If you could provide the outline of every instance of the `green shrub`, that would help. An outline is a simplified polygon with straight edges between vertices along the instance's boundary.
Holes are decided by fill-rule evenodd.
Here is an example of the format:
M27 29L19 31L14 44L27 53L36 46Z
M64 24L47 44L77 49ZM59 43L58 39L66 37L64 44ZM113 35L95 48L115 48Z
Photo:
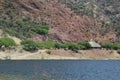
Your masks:
M52 40L50 40L43 42L44 46L43 47L47 49L55 48L55 46L56 42Z
M55 43L54 47L58 49L63 48L64 48L64 45L61 43Z
M21 42L21 45L23 45L23 49L24 49L28 51L35 51L39 49L40 45L40 44L31 40L25 40Z
M41 44L41 48L50 49L54 48L61 49L59 48L64 49L77 50L81 49L83 47L79 45L78 44L69 42L62 44L63 43L58 43L52 40L49 40L41 43L39 44Z
M1 26L5 26L9 27L13 25L12 21L8 19L2 18L0 20L0 24Z
M79 50L81 48L78 44L69 42L66 43L62 45L64 46L62 47L70 49L71 50Z
M37 32L39 34L44 34L42 35L48 34L48 30L44 29L38 29Z
M11 46L15 46L16 44L14 40L10 38L0 38L0 47L5 46L3 47L7 47L6 48Z
M118 43L113 43L113 47L111 47L115 50L116 50L120 49L120 44Z
M101 45L103 48L110 49L112 48L112 44L110 43L102 43Z
M22 20L17 20L16 23L17 24L22 28L26 27L25 26L25 22Z
M110 49L116 49L114 50L120 49L120 44L118 43L103 43L101 44L103 48Z
M88 16L93 16L93 9L92 8L88 8L83 2L79 3L75 3L73 6L73 10L74 8L75 12L79 13L79 12Z
M33 31L39 34L44 35L49 33L49 28L51 28L47 25L39 25L41 26L36 25L33 29Z
M13 35L11 36L15 36L19 35L18 32L17 32L14 30L6 28L7 33Z
M79 42L78 44L84 49L90 49L91 47L91 45L87 42Z
M36 42L36 44L38 44L39 49L44 49L44 43L42 42Z
M57 43L55 44L55 48L61 49L60 48L66 49L75 50L83 49L83 46L81 45L79 45L75 43L68 42L63 44L61 43Z

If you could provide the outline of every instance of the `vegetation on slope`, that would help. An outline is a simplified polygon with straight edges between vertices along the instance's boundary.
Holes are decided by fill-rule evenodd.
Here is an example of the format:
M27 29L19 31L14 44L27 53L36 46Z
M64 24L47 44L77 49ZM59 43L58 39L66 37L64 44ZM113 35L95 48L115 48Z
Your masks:
M16 44L14 40L10 38L4 37L6 38L0 38L0 48L8 48L16 46Z
M29 40L25 40L21 42L21 45L23 45L23 49L27 50L28 51L35 51L39 49L62 49L75 51L80 50L87 50L92 48L90 44L87 42L72 43L72 42L61 43L53 41L54 40L49 40L42 42L36 42ZM120 48L120 43L101 43L102 47L102 48L114 50L118 50L118 53Z
M86 49L90 49L91 47L89 43L85 42L80 42L79 44L70 42L63 43L59 43L52 40L48 40L43 42L35 42L31 40L23 40L21 43L22 46L23 44L23 49L27 50L28 51L35 51L39 49L67 49L75 51L74 50Z
M8 33L13 36L16 36L20 38L30 38L35 34L45 35L49 33L50 26L46 24L42 24L34 23L32 21L32 23L27 19L21 19L14 21L9 19L3 18L1 18L0 21L0 27L3 31Z
M102 47L108 49L112 49L116 50L120 49L120 44L118 43L102 43Z
M40 45L38 43L31 40L25 40L21 42L21 45L23 45L23 49L27 50L28 51L35 51L39 49Z
M77 50L87 50L92 48L90 44L87 42L71 43L73 42L60 43L52 40L48 40L43 42L38 42L30 40L23 40L19 46L22 46L23 49L27 51L34 52L32 51L36 51L40 49L60 49L71 50L77 52L79 51ZM7 49L11 49L17 47L16 45L17 45L13 39L6 37L2 37L4 38L0 38L0 49L4 50ZM103 48L113 50L117 50L118 54L120 50L120 43L101 43L102 47Z
M91 39L96 39L94 40L102 41L101 38L106 37L106 36L99 34L100 27L99 22L92 18L90 18L87 16L77 16L76 13L75 13L63 4L57 2L57 0L52 1L52 0L47 1L45 0L39 0L38 2L34 0L15 0L17 1L11 0L4 0L4 4L2 4L0 11L1 11L0 20L0 27L3 31L8 33L11 35L21 38L31 38L35 39L39 41L43 41L47 38L59 41L60 42L73 42L88 41ZM74 8L77 9L81 8L81 10L84 10L83 14L93 15L90 13L93 13L89 7L85 7L86 5L87 4L79 4ZM109 41L109 38L106 39ZM82 5L82 7L80 6Z
M57 0L60 2L66 4L66 6L67 6L73 10L75 10L73 11L79 15L86 15L92 17L93 17L94 13L93 7L95 6L90 4L88 7L88 3L92 1L91 0L87 1L88 0L76 0L78 1L70 0Z
M70 8L76 13L79 15L87 15L87 16L95 18L102 22L101 28L102 26L101 33L103 35L104 35L112 29L109 28L115 29L117 36L118 40L117 38L118 42L120 40L119 36L120 38L120 22L119 24L120 18L120 1L118 0L75 0L77 1L73 0L57 0L60 2L65 4Z

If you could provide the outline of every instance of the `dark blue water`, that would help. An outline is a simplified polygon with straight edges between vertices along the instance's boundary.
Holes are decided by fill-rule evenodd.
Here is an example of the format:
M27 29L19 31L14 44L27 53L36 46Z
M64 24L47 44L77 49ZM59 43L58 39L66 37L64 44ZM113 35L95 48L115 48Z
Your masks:
M120 61L84 61L80 60L82 61L0 61L0 80L120 80Z

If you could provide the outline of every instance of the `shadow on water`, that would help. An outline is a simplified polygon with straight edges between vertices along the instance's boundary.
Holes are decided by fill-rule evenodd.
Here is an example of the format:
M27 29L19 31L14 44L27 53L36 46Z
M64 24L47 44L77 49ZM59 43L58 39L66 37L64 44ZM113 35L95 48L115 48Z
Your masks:
M59 61L48 60L50 61L45 60L41 61L38 60L34 61L0 61L0 80L119 80L120 78L120 61L89 61L85 60L75 61Z

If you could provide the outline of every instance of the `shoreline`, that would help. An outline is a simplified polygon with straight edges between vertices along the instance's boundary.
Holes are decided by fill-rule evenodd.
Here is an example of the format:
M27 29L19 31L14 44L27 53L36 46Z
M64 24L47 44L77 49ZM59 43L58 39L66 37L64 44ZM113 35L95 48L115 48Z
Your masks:
M108 50L96 50L98 49L92 50L79 50L78 53L72 52L74 51L59 49L61 50L56 49L58 50L50 50L47 49L43 50L39 50L35 52L31 53L32 52L23 51L25 50L21 51L10 51L12 50L4 52L2 50L0 53L0 60L120 60L120 56L116 51Z

